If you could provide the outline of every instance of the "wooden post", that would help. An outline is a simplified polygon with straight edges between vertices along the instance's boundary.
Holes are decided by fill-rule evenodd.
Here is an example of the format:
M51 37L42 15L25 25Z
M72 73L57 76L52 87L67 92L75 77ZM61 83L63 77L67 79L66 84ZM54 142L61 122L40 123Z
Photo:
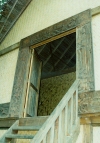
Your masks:
M93 143L93 128L91 124L87 124L89 125L83 125L83 143Z

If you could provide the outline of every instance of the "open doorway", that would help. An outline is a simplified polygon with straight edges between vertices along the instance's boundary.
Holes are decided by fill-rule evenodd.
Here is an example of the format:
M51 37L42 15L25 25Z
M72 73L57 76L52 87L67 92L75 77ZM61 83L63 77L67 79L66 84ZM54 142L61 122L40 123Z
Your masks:
M38 115L43 116L51 114L51 113L66 93L75 80L76 78L76 33L71 33L73 34L68 35L51 42L44 45L35 49L39 58L42 62L42 66L41 81L40 91L39 100L38 111Z

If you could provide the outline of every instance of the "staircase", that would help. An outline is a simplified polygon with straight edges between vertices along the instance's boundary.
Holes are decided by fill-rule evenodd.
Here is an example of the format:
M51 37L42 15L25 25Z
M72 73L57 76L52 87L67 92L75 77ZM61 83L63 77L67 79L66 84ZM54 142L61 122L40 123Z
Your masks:
M63 98L51 114L50 116L40 116L29 118L21 118L12 125L9 129L2 137L0 140L0 143L41 143L75 143L77 139L79 132L80 125L78 115L78 81L75 81Z

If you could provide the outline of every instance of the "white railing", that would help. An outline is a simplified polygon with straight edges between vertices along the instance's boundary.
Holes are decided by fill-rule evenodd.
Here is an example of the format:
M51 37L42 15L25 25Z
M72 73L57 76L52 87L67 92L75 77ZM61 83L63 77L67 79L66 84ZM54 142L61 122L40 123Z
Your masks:
M75 125L77 124L78 120L78 88L79 82L77 81L75 81L68 91L62 99L55 109L44 124L43 125L39 131L32 140L31 143L66 143L66 141L68 138L66 140L66 137L74 136L72 135L73 130L75 130ZM67 142L69 142L68 140Z

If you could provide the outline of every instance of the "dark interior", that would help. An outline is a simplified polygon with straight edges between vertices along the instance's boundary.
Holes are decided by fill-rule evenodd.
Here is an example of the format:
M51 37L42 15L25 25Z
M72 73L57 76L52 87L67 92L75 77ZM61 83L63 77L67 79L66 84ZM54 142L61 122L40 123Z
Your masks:
M72 34L66 36L59 39L55 40L40 47L36 48L36 51L39 57L42 61L43 62L42 71L42 78L45 78L60 75L58 74L63 74L69 72L75 71L76 69L76 33L72 33Z

